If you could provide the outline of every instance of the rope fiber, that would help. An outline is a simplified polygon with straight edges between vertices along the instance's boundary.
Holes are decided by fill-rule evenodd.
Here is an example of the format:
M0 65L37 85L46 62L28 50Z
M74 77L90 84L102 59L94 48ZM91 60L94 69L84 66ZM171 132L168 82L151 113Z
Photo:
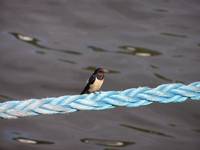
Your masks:
M0 104L0 118L9 119L13 118L17 118L27 116L33 116L43 114L53 114L74 112L78 110L101 110L113 108L118 106L133 107L137 107L141 106L148 105L154 102L164 103L179 102L183 102L188 99L195 100L200 100L200 82L195 82L188 85L185 85L180 83L164 84L159 86L155 88L143 87L127 89L122 91L112 91L93 93L90 94L65 96L39 99L32 99L20 101L19 100L13 101L7 101Z

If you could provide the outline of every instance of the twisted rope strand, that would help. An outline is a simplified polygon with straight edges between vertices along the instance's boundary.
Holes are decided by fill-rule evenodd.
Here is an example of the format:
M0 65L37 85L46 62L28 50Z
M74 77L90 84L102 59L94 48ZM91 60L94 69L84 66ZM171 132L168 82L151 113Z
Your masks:
M101 110L113 108L118 106L133 107L137 107L141 106L148 105L154 102L164 103L177 102L183 102L188 99L195 100L200 100L200 82L195 82L188 85L185 85L180 83L164 84L154 88L145 87L133 88L122 91L111 91L96 93L87 94L81 95L63 96L55 98L32 99L21 101L9 101L0 103L0 117L6 119L17 118L27 116L33 116L43 114L50 114L65 113L74 112L78 110Z

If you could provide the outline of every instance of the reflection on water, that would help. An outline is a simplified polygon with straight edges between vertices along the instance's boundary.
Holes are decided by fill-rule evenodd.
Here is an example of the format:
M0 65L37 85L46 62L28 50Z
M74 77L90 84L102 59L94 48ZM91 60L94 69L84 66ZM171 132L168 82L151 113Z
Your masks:
M85 68L82 69L90 71L95 71L97 67L93 66L89 66ZM113 74L120 73L120 71L109 69L105 68L109 71L107 72Z
M135 144L135 142L126 141L116 140L101 139L89 138L83 138L85 139L81 139L81 142L89 144L101 145L102 146L117 147L123 147L133 144Z
M0 94L0 100L11 100L14 99L10 97L5 95Z
M176 37L183 38L187 38L187 36L186 35L178 34L170 33L162 32L164 33L159 33L162 35Z
M169 137L173 137L173 136L165 134L165 133L160 132L152 130L142 128L133 126L131 125L124 124L120 124L120 126L125 127L131 129L137 130L138 131L147 133L152 134L158 135L161 136Z
M96 52L108 52L108 50L98 47L90 45L90 46L87 47L89 48Z
M141 56L145 57L154 56L161 55L161 53L157 51L141 47L135 47L127 45L122 46L119 47L121 50L117 52L120 53L131 55Z
M14 140L21 143L28 144L54 144L54 142L48 141L39 140L26 138L20 137L16 137L18 138L13 138L13 140Z
M60 58L60 59L57 60L65 63L73 64L75 64L77 63L73 61Z
M47 50L55 51L63 53L77 55L81 55L82 53L75 51L60 49L51 48L43 45L39 44L39 40L38 39L27 36L24 35L19 33L11 32L10 34L12 35L17 39L21 41L25 42L34 46L38 48L44 49ZM39 53L40 54L41 54L41 50ZM38 52L37 50L36 53L38 53Z

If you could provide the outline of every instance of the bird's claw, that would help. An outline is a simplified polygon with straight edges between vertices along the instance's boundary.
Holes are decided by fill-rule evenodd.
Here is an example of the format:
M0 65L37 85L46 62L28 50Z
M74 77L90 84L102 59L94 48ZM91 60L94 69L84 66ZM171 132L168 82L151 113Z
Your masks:
M101 91L95 91L94 94L101 94L103 92Z

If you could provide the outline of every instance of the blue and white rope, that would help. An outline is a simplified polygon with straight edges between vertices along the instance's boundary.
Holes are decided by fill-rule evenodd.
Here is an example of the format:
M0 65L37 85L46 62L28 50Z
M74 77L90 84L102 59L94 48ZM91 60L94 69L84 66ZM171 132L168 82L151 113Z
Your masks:
M166 84L161 85L155 88L144 87L134 88L129 89L122 91L111 91L96 93L87 94L81 95L63 96L55 98L32 99L21 101L9 101L0 103L0 118L4 118L8 119L22 117L27 116L31 116L43 114L53 114L74 112L78 110L101 110L113 108L119 106L133 107L137 107L150 104L154 102L164 103L177 102L183 102L188 99L195 100L200 100L200 82L195 82L191 84L185 85L180 83Z

